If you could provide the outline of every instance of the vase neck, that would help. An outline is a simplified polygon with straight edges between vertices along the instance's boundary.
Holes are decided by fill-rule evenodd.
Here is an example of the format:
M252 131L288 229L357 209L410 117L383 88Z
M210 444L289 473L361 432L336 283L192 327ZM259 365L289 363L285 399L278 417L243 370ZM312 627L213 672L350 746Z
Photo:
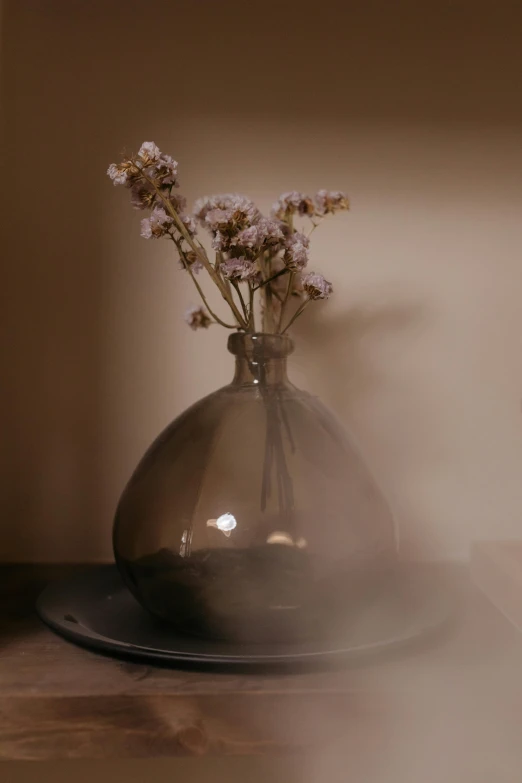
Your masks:
M236 363L235 372L233 380L233 385L250 385L263 386L280 385L288 383L286 359L273 359L266 361L257 361L236 357Z
M282 385L288 382L287 371L287 356L293 351L293 345L290 338L281 335L261 334L247 334L235 333L229 337L228 345L229 351L235 355L236 359L235 373L233 381L233 385L249 385L264 387Z

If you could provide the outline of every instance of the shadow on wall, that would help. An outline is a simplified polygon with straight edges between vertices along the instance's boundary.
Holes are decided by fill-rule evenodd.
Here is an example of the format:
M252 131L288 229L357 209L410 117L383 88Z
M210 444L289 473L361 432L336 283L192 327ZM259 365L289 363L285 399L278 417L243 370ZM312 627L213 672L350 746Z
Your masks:
M421 471L432 476L445 467L444 443L439 436L443 426L443 415L429 378L403 367L403 362L393 362L408 352L410 340L434 323L434 315L428 304L423 302L394 300L390 298L385 304L381 301L334 312L328 306L310 307L303 318L297 322L293 334L298 344L306 344L306 363L312 370L312 385L346 425L352 438L363 443L361 450L369 467L387 498L399 528L402 554L409 558L433 557L438 548L437 536L432 534L429 542L425 540L423 520L419 520L413 509L404 508L393 489L407 476L413 479Z
M387 380L369 344L375 345L383 336L400 336L406 331L414 329L420 324L425 316L425 311L420 303L404 302L390 303L383 306L356 306L345 311L333 313L326 307L308 307L306 316L300 319L293 330L296 338L307 345L308 357L322 378L328 399L340 418L349 420L354 402L360 397L373 392Z

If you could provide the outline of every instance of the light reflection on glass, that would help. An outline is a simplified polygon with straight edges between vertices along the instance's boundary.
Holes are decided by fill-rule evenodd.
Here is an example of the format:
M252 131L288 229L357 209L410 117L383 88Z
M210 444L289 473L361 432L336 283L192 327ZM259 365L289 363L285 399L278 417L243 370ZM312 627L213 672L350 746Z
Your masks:
M224 533L225 537L230 537L232 530L236 528L237 522L234 516L231 513L227 512L218 517L217 519L211 519L207 521L207 527L214 527Z
M266 542L269 544L278 544L288 546L295 546L300 549L303 549L307 547L307 541L302 537L297 538L295 541L291 535L282 531L275 531L268 535Z
M184 530L181 537L181 543L179 552L181 557L184 557L190 555L190 551L191 535L189 530Z

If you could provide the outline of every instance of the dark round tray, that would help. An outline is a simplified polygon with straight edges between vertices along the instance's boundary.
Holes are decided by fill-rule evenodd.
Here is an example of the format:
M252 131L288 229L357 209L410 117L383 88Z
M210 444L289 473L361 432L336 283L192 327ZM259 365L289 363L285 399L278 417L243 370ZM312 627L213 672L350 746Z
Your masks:
M115 566L101 566L79 574L67 581L52 584L45 589L37 601L37 611L42 620L60 635L78 644L101 652L164 665L187 665L219 667L323 665L334 661L351 660L394 649L423 638L446 625L451 616L452 596L429 574L419 570L399 572L372 602L364 605L356 616L351 618L343 637L333 642L309 642L297 645L265 646L260 644L236 645L217 640L213 641L181 635L172 627L156 620L139 605L122 582Z

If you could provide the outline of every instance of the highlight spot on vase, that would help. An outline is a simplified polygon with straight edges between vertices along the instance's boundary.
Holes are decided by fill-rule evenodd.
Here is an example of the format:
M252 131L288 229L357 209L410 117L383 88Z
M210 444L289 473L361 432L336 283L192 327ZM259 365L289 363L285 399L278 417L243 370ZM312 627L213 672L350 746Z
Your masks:
M294 546L294 542L292 536L285 532L277 531L273 531L267 538L267 544L280 544L290 546Z
M184 530L181 537L180 554L181 557L184 557L190 554L190 534L188 530Z
M307 547L307 541L302 537L300 537L295 540L290 534L280 531L273 531L267 538L266 542L269 544L278 544L288 546L294 546L300 549L303 549Z
M231 531L236 528L237 524L235 517L231 513L227 512L218 517L217 519L211 519L207 521L207 527L214 527L224 533L224 535L228 537L231 535Z

